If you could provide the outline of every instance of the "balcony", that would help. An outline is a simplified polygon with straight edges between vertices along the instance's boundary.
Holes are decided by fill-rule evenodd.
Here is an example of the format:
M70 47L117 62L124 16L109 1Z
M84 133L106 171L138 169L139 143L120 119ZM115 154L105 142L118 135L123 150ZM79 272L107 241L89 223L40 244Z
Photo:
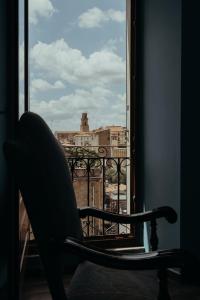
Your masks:
M127 155L127 149L125 146L121 147L107 146L89 146L85 147L75 146L67 146L63 145L66 156L66 160L69 166L76 196L78 208L87 206L94 207L115 213L126 214L130 211L130 201L127 183L127 178L130 166L130 159ZM126 236L131 234L130 227L125 224L118 225L114 223L98 220L93 217L82 220L82 226L85 237L98 237L122 235Z

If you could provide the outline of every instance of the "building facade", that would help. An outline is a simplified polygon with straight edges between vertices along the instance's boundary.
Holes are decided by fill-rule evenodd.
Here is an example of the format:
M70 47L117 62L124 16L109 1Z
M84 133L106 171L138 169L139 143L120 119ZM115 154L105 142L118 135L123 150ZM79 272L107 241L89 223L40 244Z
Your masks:
M101 127L93 130L89 130L89 123L87 113L83 113L81 118L80 131L59 131L55 132L55 137L60 141L64 148L71 173L78 207L92 206L97 208L120 213L126 213L127 209L126 176L126 158L127 154L126 145L126 139L127 131L126 127L118 126L111 126ZM116 234L119 227L114 226L109 222L102 223L97 219L91 218L82 221L83 232L87 235ZM122 182L123 186L123 192L122 189Z
M116 126L112 125L112 126L101 127L90 131L89 128L89 124L88 117L86 112L83 112L81 118L80 131L56 131L55 134L56 138L64 145L71 145L83 147L92 147L94 151L98 152L98 147L105 147L106 155L108 157L125 157L127 154L126 149L127 143L127 128L122 126ZM94 148L97 147L97 149Z

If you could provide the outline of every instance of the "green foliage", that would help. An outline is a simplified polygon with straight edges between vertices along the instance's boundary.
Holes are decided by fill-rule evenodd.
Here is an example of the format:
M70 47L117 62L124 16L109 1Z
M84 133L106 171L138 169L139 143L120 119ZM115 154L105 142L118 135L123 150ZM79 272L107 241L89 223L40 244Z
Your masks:
M86 147L64 147L64 150L67 156L75 157L88 158L92 158L94 157L99 158L99 155L93 150L91 150Z

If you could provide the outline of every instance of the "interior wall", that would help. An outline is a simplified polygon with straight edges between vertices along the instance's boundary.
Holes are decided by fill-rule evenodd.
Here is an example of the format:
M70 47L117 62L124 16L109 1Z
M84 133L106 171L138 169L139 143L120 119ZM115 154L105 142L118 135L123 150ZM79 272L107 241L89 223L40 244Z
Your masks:
M176 247L180 247L180 134L181 130L180 126L181 100L181 0L142 0L137 2L138 18L137 28L138 36L137 42L138 80L138 138L138 180L138 196L144 204L146 210L161 206L170 206L174 208L178 214L179 219L177 223L172 225L163 220L158 222L159 245L161 248Z
M181 170L182 179L181 186L181 238L181 246L196 254L200 258L200 244L199 223L200 201L199 175L200 161L199 132L199 104L200 96L199 81L200 59L200 47L198 42L199 38L199 13L198 2L196 1L183 0L182 11L183 12L182 17L183 20L182 25L182 125L181 123L182 129L181 159L182 157Z
M6 293L5 289L5 285L7 281L7 269L8 265L7 246L7 236L8 232L6 232L6 228L5 224L7 223L8 217L7 213L6 196L6 164L4 159L2 146L6 136L6 101L7 97L6 92L6 51L7 53L6 44L6 37L7 39L6 32L6 1L0 1L0 39L1 43L0 52L0 108L0 234L1 238L0 257L0 296L2 296L2 293Z
M1 238L0 257L0 299L18 299L18 294L17 290L18 282L18 269L17 265L18 247L18 213L17 208L18 206L16 185L8 170L7 164L4 157L3 148L3 144L5 140L10 139L14 136L16 127L16 122L18 115L18 0L0 0L0 40L1 44L0 51L0 130L0 234Z

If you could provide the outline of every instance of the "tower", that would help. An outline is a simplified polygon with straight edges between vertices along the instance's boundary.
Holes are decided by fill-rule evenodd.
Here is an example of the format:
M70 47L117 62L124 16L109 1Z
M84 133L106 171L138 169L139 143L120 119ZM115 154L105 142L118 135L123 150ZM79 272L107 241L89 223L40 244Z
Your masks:
M89 127L87 113L82 113L82 115L80 129L81 132L89 132Z

